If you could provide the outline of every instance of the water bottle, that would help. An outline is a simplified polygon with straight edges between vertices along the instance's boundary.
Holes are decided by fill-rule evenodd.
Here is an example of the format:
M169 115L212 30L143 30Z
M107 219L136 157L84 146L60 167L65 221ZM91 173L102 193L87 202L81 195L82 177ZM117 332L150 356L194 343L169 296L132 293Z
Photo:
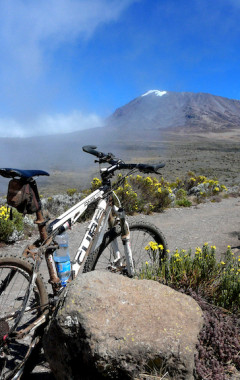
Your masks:
M54 261L55 261L57 273L62 285L62 286L66 286L67 281L69 278L71 274L71 265L69 252L68 247L68 235L66 231L56 236L55 239L59 246L60 247L54 251L53 257Z

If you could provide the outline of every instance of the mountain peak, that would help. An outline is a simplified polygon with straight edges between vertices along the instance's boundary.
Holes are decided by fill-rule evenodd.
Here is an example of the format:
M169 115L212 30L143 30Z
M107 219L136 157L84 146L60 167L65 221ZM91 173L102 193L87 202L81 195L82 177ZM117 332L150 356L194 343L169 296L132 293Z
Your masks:
M157 96L162 96L168 93L167 92L167 91L154 90L150 90L148 91L142 95L141 96L143 97L151 94L155 94Z
M134 99L123 107L117 109L107 120L107 125L122 128L140 130L154 130L170 128L173 129L179 128L184 129L189 129L197 131L224 131L240 127L240 101L203 93L179 92L154 90L150 90L142 95Z

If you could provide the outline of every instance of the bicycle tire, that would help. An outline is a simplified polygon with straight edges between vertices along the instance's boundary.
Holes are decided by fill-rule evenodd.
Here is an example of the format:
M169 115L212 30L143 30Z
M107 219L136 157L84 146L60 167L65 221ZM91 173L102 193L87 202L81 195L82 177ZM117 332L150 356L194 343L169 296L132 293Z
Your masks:
M135 274L138 274L146 263L146 262L151 263L152 259L150 255L150 251L146 250L147 245L152 241L163 247L159 256L159 265L167 256L167 243L163 234L155 225L141 221L139 222L135 222L129 223L130 235L130 241L135 269ZM106 233L99 248L90 254L87 259L84 266L83 272L88 272L94 270L103 270L110 269L112 272L112 261L111 242L117 238L119 242L118 247L121 248L121 257L124 258L123 247L121 241L121 235L120 226L117 226ZM126 274L126 270L125 268L119 273Z
M23 371L24 366L32 351L29 346L33 347L38 341L38 337L35 331L29 332L25 337L19 338L14 335L12 330L16 322L18 316L17 312L21 310L33 270L32 265L25 259L13 257L0 257L0 319L5 327L5 331L0 331L0 347L2 358L0 361L0 379L8 380L19 374ZM35 321L42 313L47 313L48 296L43 282L39 274L37 276L35 285L27 304L23 315L19 322L15 328L14 332L17 332L25 328Z

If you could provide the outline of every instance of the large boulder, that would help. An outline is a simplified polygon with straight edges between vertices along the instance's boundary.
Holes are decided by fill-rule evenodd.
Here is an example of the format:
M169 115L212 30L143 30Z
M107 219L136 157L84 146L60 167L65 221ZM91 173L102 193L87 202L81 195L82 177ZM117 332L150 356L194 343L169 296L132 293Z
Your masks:
M157 369L179 380L193 379L194 367L194 356L199 332L203 324L202 312L197 303L191 298L155 281L130 279L120 275L104 272L95 271L78 276L70 285L56 316L52 320L45 335L44 342L45 353L56 379L131 379L144 372Z

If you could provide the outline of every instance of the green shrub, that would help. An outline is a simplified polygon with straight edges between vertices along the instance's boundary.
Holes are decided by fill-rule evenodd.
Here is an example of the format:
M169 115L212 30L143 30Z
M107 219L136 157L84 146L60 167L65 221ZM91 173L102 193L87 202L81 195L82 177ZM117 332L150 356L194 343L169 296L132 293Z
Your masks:
M67 189L66 193L67 191L67 195L72 196L77 192L77 189L73 188L71 189Z
M176 199L179 200L186 198L187 194L186 190L183 189L183 188L179 188L181 189L177 190L176 195Z
M9 242L13 241L18 240L21 235L22 234L24 225L23 220L22 214L18 213L18 211L14 209L12 209L12 221L10 218L10 213L9 209L5 206L1 206L0 209L0 241L5 242Z
M186 198L181 198L183 199L176 200L176 202L175 202L177 206L182 207L188 207L192 206L192 202Z

